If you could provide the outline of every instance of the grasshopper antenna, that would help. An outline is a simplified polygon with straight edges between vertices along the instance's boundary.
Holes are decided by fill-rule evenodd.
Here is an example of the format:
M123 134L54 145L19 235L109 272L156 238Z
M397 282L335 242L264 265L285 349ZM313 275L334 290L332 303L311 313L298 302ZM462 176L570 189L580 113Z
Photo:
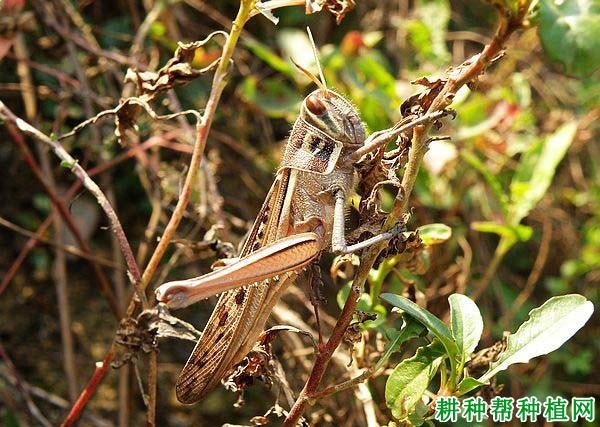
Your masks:
M328 93L327 85L325 79L319 59L318 54L316 47L310 27L307 26L307 31L311 44L315 60L319 73L320 78L322 85L322 89L324 88L325 92Z
M319 60L318 55L312 34L309 27L307 27L307 30L313 51L320 77L320 80L311 72L306 69L298 64L291 57L290 59L295 66L303 73L313 81L326 95L329 93L322 70Z

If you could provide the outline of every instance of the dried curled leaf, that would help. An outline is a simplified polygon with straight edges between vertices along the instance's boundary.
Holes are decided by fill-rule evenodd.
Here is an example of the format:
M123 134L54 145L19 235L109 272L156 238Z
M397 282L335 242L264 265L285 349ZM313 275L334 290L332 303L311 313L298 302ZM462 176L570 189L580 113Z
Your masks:
M222 35L227 37L227 33L219 30L208 35L204 40L188 43L179 43L174 55L162 68L155 72L151 71L146 71L142 72L132 69L128 69L125 79L125 83L134 83L137 87L139 96L150 100L160 93L172 88L177 85L184 84L194 79L215 67L218 63L219 59L214 61L206 67L199 69L194 68L192 64L197 49L203 46L216 35Z
M425 86L426 90L411 96L402 103L400 110L403 117L407 117L413 114L420 115L428 111L433 101L438 95L446 84L447 79L442 79L430 80L426 77L422 77L422 78L412 81L411 84Z
M152 308L141 312L137 318L130 317L122 319L120 326L116 334L115 343L119 345L119 353L111 364L113 368L117 368L131 361L136 361L140 351L148 353L157 349L159 338L174 338L187 340L195 342L199 339L201 333L190 324L171 315L165 304L160 304Z
M387 248L380 253L375 263L376 266L385 259L393 256L397 257L398 265L407 269L414 274L424 274L428 268L428 261L427 248L424 244L418 231L412 232L400 233L389 241Z
M265 383L270 386L273 382L271 373L269 367L269 363L272 357L272 352L270 343L258 343L250 353L240 362L235 366L228 377L222 381L225 388L230 391L237 392L241 392L253 385L257 379Z
M186 115L190 114L196 117L197 122L200 122L201 116L199 112L195 110L188 110L176 113L164 115L158 115L146 100L138 97L132 97L121 101L119 105L112 109L102 111L92 118L88 119L76 126L69 132L58 137L58 141L72 136L90 124L95 124L100 119L107 116L115 115L115 134L118 138L121 145L125 145L128 134L137 131L136 119L142 110L155 120L168 120L182 115Z
M336 17L336 23L339 24L343 19L349 11L350 12L355 6L355 0L306 0L306 14L312 14L320 11L324 8L326 9Z

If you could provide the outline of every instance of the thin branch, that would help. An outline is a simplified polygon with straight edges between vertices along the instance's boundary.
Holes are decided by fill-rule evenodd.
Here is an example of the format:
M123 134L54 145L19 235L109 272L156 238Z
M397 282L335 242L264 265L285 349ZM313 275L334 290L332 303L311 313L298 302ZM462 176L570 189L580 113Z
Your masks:
M147 426L150 427L154 426L156 423L156 413L157 383L157 363L158 351L151 351L148 360L149 364L148 369L148 395L147 418Z
M98 264L117 270L121 271L125 270L124 265L119 264L109 259L100 256L87 253L70 245L60 244L56 242L25 229L10 221L0 216L0 225L24 236L51 247L74 256L93 261Z
M55 282L57 298L57 308L59 312L59 321L61 337L63 358L63 367L67 381L69 399L74 402L77 397L78 391L77 369L76 368L73 335L71 328L72 319L68 285L67 258L65 252L57 248L54 251L54 259L52 269L52 276ZM50 157L44 146L38 142L37 145L44 173L51 189L56 193L56 186L50 163ZM54 224L54 240L57 245L64 245L64 233L65 227L60 213L56 207L53 208Z
M30 384L20 377L19 381L6 369L2 369L0 366L0 375L6 382L14 387L20 387L32 396L42 400L60 409L68 409L70 405L69 401L55 394L53 394L39 387ZM87 413L89 414L84 414L83 418L91 424L100 427L110 427L114 424L95 415Z
M22 385L21 379L15 366L5 349L0 341L0 356L4 361L4 362L10 370L15 380L17 387L20 391L25 402L28 410L31 416L36 419L39 423L45 427L49 427L52 425L42 413L33 401L27 389Z

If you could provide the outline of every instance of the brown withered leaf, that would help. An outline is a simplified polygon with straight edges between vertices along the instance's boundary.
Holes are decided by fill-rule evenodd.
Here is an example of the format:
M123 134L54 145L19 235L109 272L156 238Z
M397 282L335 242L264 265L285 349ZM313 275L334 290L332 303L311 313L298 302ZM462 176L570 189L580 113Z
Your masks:
M372 321L376 320L378 315L376 313L361 311L363 310L355 310L356 321L354 321L349 325L344 333L343 337L343 341L347 344L350 349L350 358L347 366L350 367L353 361L353 351L354 345L359 342L362 338L362 333L360 329L361 324L367 321Z
M118 368L126 363L137 360L138 355L140 351L147 353L154 351L157 347L159 338L174 338L187 340L195 342L199 339L200 333L190 324L171 315L165 304L159 304L153 308L142 311L137 318L127 317L122 320L116 334L115 343L119 345L117 355L111 365L114 368Z
M414 274L423 274L427 269L427 265L425 262L424 252L427 248L423 243L419 235L418 231L407 233L401 233L389 240L387 248L380 253L374 265L378 266L384 259L395 256L398 261L397 267L404 267ZM408 215L402 220L406 223L410 217Z
M257 346L240 362L235 366L229 376L223 380L223 384L227 390L235 392L242 392L254 384L258 378L270 386L272 383L271 374L268 365L272 356L270 344L263 346Z
M350 12L355 6L355 0L306 0L306 14L312 14L320 11L324 8L326 9L336 17L336 23L339 24L343 19L349 11Z
M507 348L507 339L510 333L505 331L501 340L495 343L491 346L483 349L474 354L468 362L465 367L468 371L470 377L477 378L487 371L492 363L496 361L501 353ZM495 376L490 382L490 384L483 387L477 391L476 396L481 396L489 401L494 397L499 395L505 385L497 383L497 379Z
M313 347L317 350L317 342L311 334L291 326L279 325L271 328L263 332L260 336L252 351L240 362L234 366L227 377L221 381L227 390L235 392L242 392L254 384L258 379L269 387L275 382L277 375L273 368L273 356L271 344L280 332L285 331L297 333L307 336L312 340Z
M409 97L401 105L400 110L403 117L407 117L410 115L415 114L420 115L428 111L433 101L443 88L447 81L446 79L429 80L427 77L423 77L411 82L411 84L425 86L427 89Z
M151 71L146 71L142 72L129 68L125 77L125 83L134 83L137 87L139 97L146 96L147 100L151 100L159 94L178 85L184 84L193 80L215 67L219 62L218 58L206 67L201 69L194 68L192 64L196 49L206 43L203 41L184 44L180 43L173 56L162 68L155 72Z

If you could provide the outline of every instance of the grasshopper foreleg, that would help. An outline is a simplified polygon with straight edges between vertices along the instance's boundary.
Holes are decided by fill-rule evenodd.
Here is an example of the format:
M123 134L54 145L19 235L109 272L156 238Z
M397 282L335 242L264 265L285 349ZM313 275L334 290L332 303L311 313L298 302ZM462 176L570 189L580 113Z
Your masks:
M385 145L403 133L408 131L418 126L433 122L445 116L450 115L454 116L455 112L452 110L441 110L430 113L428 113L409 122L401 122L389 129L375 132L369 136L362 147L350 154L346 156L345 161L353 164L359 161L365 154L372 152Z

